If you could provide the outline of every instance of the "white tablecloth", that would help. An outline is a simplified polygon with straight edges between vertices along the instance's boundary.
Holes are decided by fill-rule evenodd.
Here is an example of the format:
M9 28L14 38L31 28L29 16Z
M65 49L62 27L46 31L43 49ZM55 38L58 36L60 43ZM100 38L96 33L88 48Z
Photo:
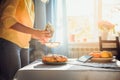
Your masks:
M111 65L112 66L113 67L108 67L111 66L109 65L106 67L98 68L98 66L96 66L96 64L97 63L82 63L72 59L69 59L68 63L64 65L46 65L41 62L41 60L37 60L29 65L24 67L19 70L18 71L15 76L14 79L15 80L120 80L120 70L119 66L117 69L115 66ZM91 64L95 65L95 66L92 66L91 68Z

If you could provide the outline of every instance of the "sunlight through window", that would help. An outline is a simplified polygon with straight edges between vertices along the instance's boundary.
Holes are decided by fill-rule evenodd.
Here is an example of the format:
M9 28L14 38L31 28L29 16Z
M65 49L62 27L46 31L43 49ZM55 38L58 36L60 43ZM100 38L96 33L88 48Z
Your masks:
M98 27L98 21L101 20L105 20L110 22L114 24L115 26L114 33L112 33L116 35L117 32L120 32L120 29L118 28L120 25L119 20L120 22L120 1L118 0L66 0L66 4L67 8L66 7L67 13L67 21L68 25L69 41L72 42L98 42L98 36L100 35Z
M69 42L98 42L98 37L101 35L100 30L98 27L98 22L104 20L110 22L115 25L113 32L112 30L112 35L119 35L116 33L120 33L120 22L119 24L120 18L120 0L66 0L66 6L61 3L61 0L58 0L57 8L58 6L57 12L57 16L58 18L56 22L58 29L59 29L58 32L61 33L63 33L58 35L62 38L58 37L60 38L58 39L62 41L64 38L63 39L62 36L64 33L64 32L63 28L58 28L64 25L64 22L63 22L66 16L67 16L67 26ZM63 9L64 7L64 11Z
M96 8L95 7L96 5L95 0L66 0L67 2L66 1L67 5L67 11L68 27L69 37L71 37L71 35L74 35L74 41L77 42L81 42L92 41L94 40L92 39L97 40L95 39L96 37L97 35L98 37L98 32L95 30L97 26L95 26L95 21L96 23L95 18L96 17L95 14L96 16L95 10ZM94 34L95 33L97 34Z

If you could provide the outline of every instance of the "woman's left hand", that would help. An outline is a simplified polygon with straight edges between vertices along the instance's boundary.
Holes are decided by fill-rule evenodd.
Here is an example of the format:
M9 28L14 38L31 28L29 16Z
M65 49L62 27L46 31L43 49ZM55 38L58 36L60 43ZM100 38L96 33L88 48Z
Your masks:
M32 34L32 38L38 39L40 42L44 44L44 43L49 41L51 37L52 37L50 32L49 31L41 30L37 30Z

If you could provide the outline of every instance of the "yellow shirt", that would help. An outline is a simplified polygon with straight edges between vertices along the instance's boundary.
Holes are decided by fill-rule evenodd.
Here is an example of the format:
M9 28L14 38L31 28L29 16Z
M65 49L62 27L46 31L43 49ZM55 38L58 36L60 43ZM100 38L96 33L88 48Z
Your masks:
M0 38L3 38L14 43L23 48L28 48L29 46L29 42L31 38L31 35L30 34L26 34L21 32L19 32L10 28L13 25L17 22L18 22L28 27L29 27L33 28L34 20L34 5L32 0L6 0L6 2L0 6L1 7L0 12Z

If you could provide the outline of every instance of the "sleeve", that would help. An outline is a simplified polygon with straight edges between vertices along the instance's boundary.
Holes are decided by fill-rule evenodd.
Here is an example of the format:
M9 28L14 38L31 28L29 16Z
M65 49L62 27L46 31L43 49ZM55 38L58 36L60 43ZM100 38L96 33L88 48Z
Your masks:
M19 0L7 0L4 6L5 6L3 11L3 15L2 15L1 19L3 23L4 27L8 28L15 24L17 21L15 17L16 9L19 2Z

